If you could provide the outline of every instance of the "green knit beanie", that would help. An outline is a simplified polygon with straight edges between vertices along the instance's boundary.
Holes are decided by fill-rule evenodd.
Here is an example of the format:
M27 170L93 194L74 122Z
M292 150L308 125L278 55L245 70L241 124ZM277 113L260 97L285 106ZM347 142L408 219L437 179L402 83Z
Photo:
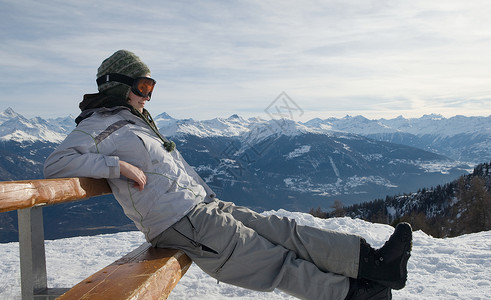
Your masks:
M98 67L97 78L98 78L109 73L116 73L125 75L134 78L144 76L150 74L150 70L146 64L142 62L138 56L131 52L126 50L119 50L103 61L99 68ZM112 95L125 100L129 98L130 87L118 82L107 82L98 87L99 92L106 95Z

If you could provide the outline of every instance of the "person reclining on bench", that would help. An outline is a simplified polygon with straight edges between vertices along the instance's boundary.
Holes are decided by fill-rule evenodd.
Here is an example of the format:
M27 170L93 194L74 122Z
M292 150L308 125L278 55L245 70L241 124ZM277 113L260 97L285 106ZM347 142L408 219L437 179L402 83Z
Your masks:
M183 158L173 143L161 135L145 106L151 97L156 81L150 77L150 69L132 52L120 49L103 61L97 72L98 93L85 95L80 105L81 113L76 119L77 126L45 161L44 173L46 178L78 177L106 178L114 195L126 214L154 247L181 249L205 272L217 280L241 287L258 291L271 291L277 289L301 299L391 299L391 290L404 288L407 278L407 265L412 245L412 228L407 222L398 224L393 234L380 249L374 249L362 238L356 235L298 225L294 220L273 216L264 216L247 208L217 199L205 182Z

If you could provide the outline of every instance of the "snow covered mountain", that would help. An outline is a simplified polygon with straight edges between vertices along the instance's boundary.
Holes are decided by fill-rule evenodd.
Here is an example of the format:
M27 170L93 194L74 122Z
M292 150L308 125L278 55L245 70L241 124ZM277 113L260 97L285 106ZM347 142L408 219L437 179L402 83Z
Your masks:
M201 138L212 137L235 137L250 144L258 143L272 135L279 135L292 136L307 133L330 135L334 132L340 132L359 135L383 141L416 147L450 157L452 159L475 164L490 160L491 136L491 116L485 117L475 117L455 116L448 119L436 114L426 115L420 118L413 118L407 119L401 116L393 119L386 119L370 120L362 116L347 116L343 118L312 119L306 122L296 122L289 120L278 120L255 118L245 119L235 114L228 118L217 118L209 120L175 119L166 113L161 113L154 118L157 125L164 135L170 137L181 137L187 135L196 136ZM36 141L58 143L75 127L74 117L70 116L63 118L49 119L45 120L38 117L31 119L27 119L13 111L10 107L0 113L0 140L24 142L28 141L32 142Z
M354 133L378 140L407 145L416 147L447 156L453 159L476 164L490 160L491 156L491 116L485 117L475 117L455 116L447 119L435 113L418 118L406 119L401 116L394 119L369 120L361 116L347 116L341 119L331 118L323 120L319 119L313 119L304 124L310 127Z
M4 112L0 113L0 140L22 142L45 142L58 143L62 141L75 125L71 125L74 119L70 117L45 120L39 117L28 119L8 108Z
M442 142L460 136L460 146L471 149L472 158L486 161L491 160L488 146L491 142L491 117L456 117L448 119L433 115L417 119L369 120L361 116L338 119L316 119L303 123L290 120L263 119L257 118L244 119L237 115L226 118L198 121L191 119L174 119L165 112L153 118L163 134L177 142L179 148L189 160L216 189L237 192L244 189L256 190L255 196L264 195L255 185L263 183L277 193L281 190L301 194L302 198L307 193L319 197L338 197L358 195L351 200L355 202L365 198L358 196L376 192L375 197L384 195L386 191L397 192L404 185L404 191L422 184L439 184L472 168L473 160L451 159L437 154L459 152L460 148L454 145L448 151L448 143ZM26 119L9 108L0 114L0 140L4 155L0 161L0 179L18 179L18 174L27 175L20 170L28 170L27 159L33 162L33 175L41 177L41 164L45 155L75 127L73 116L44 120L40 118ZM293 196L281 192L273 198ZM266 209L275 208L269 205L258 205ZM410 147L403 147L399 144L405 144ZM472 165L465 165L468 160Z
M447 118L434 114L416 118L406 119L401 116L394 119L386 119L370 120L362 116L347 116L343 118L314 119L303 123L284 120L281 125L275 120L266 120L258 118L243 119L235 114L227 119L217 118L212 120L198 121L191 119L177 120L164 113L156 118L156 122L166 135L170 137L189 134L202 137L221 136L236 136L245 139L249 137L262 138L280 132L284 135L290 136L302 133L330 134L334 132L342 132L360 135L377 140L407 145L444 155L455 160L477 164L489 160L491 156L489 150L491 146L491 116L485 117L472 117L458 116ZM249 141L254 144L254 139Z

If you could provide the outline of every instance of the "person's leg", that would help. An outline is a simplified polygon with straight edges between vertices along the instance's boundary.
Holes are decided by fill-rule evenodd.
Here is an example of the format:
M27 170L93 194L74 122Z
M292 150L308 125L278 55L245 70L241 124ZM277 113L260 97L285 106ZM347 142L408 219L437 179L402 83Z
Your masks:
M217 201L219 206L222 211L232 214L235 218L254 230L273 243L281 245L295 252L301 258L312 262L322 270L332 272L354 278L362 278L373 281L393 289L401 289L405 286L407 278L407 265L412 245L412 230L409 223L399 223L393 234L381 249L374 249L361 238L355 235L347 234L299 225L293 220L272 215L266 217L245 207L237 206L230 202Z
M344 276L322 271L309 261L298 258L294 252L282 246L272 243L238 221L230 214L218 209L216 201L209 204L201 204L184 218L165 231L151 243L155 246L181 249L204 271L213 277L221 281L242 287L260 291L271 291L276 288L302 299L345 299L349 289L349 279Z
M358 276L358 271L360 252L360 237L355 235L338 232L305 226L298 225L295 220L287 218L283 218L273 215L266 217L245 207L237 206L230 202L226 202L217 200L220 210L224 212L229 213L236 219L241 221L244 225L254 230L260 235L264 237L274 244L280 245L295 252L298 257L312 262L323 271L335 273L354 278Z

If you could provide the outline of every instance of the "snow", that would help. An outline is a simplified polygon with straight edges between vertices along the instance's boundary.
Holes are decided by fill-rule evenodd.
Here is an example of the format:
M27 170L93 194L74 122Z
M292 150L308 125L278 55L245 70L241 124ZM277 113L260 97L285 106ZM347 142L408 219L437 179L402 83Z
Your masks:
M67 134L74 126L68 126L67 123L70 118L68 117L63 119L59 118L54 120L50 120L46 121L39 117L36 117L29 120L11 110L7 109L3 114L0 114L0 140L23 142L24 141L32 142L39 141L47 141L55 143L60 143L65 138Z
M304 145L300 147L291 152L286 155L285 156L287 160L302 156L302 155L307 153L310 151L311 147L310 145Z
M334 174L338 177L340 177L340 174L338 168L336 166L334 161L330 155L329 158L329 159L334 172L336 173Z
M393 291L393 299L488 299L491 294L491 231L476 233L453 238L439 239L427 235L421 231L416 231L414 234L412 255L408 264L409 275L407 285L403 290ZM144 240L140 232L122 232L122 233L102 235L90 237L78 237L46 241L48 283L49 287L70 287L139 246ZM216 280L208 276L193 264L169 297L170 300L233 299L241 300L250 299L295 299L278 291L267 293L255 292L228 285L224 283L217 284ZM299 224L357 234L363 237L375 247L381 247L394 229L387 225L370 223L358 219L344 218L320 219L304 213L290 212L281 210L264 212L265 215L274 214L296 219ZM20 299L20 278L18 248L18 243L0 243L0 253L2 260L0 275L3 279L0 283L0 299Z
M311 178L302 176L296 177L288 177L283 180L284 186L291 191L303 193L312 193L327 196L335 196L343 194L365 193L367 192L358 192L353 189L365 186L372 184L377 186L381 186L389 188L399 187L387 179L380 176L360 176L354 175L344 179L338 178L336 182L332 183L321 183L313 182ZM339 176L339 171L333 163L333 168L337 176Z

